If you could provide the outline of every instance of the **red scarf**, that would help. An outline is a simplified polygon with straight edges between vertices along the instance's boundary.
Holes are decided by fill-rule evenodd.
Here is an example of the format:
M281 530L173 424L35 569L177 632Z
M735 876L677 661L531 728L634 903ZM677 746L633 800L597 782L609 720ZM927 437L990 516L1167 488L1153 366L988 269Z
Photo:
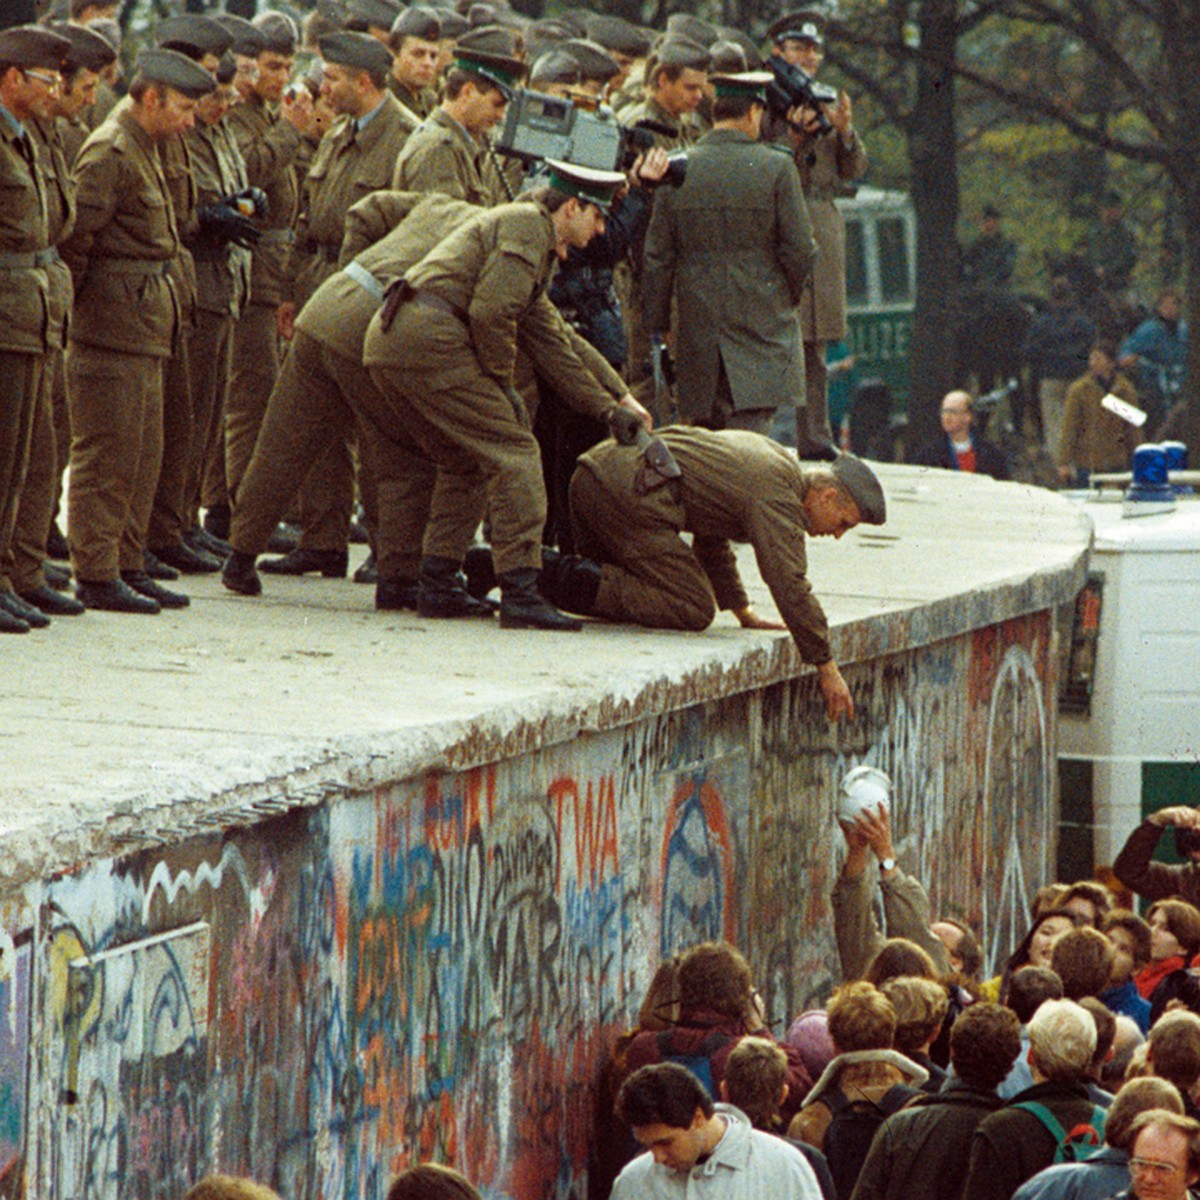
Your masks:
M1170 974L1187 966L1186 959L1179 954L1159 961L1150 963L1134 976L1134 982L1140 995L1145 999L1149 999L1158 985Z

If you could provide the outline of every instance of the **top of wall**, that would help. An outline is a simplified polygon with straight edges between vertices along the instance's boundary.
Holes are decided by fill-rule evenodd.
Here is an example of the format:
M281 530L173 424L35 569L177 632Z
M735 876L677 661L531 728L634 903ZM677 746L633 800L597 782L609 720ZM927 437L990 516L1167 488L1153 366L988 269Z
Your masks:
M574 736L785 679L805 670L786 634L743 631L728 613L703 635L594 624L576 635L505 631L485 621L431 621L409 614L373 612L373 589L344 581L265 577L263 598L234 597L209 575L182 581L192 608L151 617L97 613L55 620L49 629L3 640L0 679L0 774L4 800L0 842L0 875L9 887L102 857L258 819L292 805L433 770L456 770L530 751ZM863 527L835 541L809 539L810 576L834 626L834 652L842 665L892 654L1070 601L1083 581L1092 527L1078 508L1045 490L924 468L881 466L891 517L883 528ZM775 612L747 548L742 548L743 574L759 611Z

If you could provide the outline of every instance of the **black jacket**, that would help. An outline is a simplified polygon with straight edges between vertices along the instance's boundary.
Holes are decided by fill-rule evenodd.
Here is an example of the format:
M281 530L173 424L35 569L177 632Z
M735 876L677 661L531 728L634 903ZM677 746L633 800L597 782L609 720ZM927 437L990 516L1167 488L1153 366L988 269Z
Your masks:
M988 475L999 480L1010 479L1009 465L1002 450L995 443L972 431L971 436L976 455L976 473ZM914 464L955 470L959 467L948 435L940 434L933 440L920 447L909 461Z

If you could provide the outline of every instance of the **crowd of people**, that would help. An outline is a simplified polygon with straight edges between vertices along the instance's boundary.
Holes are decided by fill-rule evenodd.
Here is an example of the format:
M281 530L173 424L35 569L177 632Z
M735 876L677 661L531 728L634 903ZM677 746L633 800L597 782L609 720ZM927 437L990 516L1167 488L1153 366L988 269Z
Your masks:
M297 20L285 12L173 16L150 26L151 44L122 54L114 4L72 0L69 21L9 6L0 40L0 155L12 192L0 243L8 309L0 496L0 632L21 633L91 609L144 615L189 605L178 575L218 571L231 592L258 596L263 573L344 578L358 512L372 551L354 579L375 586L375 607L436 618L493 617L505 628L579 630L581 616L701 630L724 608L749 628L788 628L819 677L831 719L853 711L805 572L804 540L886 520L884 494L869 467L831 444L823 347L846 334L842 225L832 199L867 167L848 95L812 92L824 53L824 18L808 10L779 17L761 47L744 33L678 13L658 32L583 10L535 22L497 2L403 7L394 0L346 0ZM590 165L560 140L555 153L502 154L522 141L501 123L528 91L621 134L614 161ZM784 624L762 619L748 603L729 543L751 542ZM798 457L767 436L778 407L795 411Z

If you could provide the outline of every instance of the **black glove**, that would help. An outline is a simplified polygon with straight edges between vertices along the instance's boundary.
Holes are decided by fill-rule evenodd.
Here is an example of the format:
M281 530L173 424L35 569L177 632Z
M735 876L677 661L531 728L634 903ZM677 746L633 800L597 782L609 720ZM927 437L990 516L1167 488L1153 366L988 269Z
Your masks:
M639 434L644 429L642 418L636 413L627 408L615 404L607 412L606 419L612 435L619 445L632 446L637 443Z
M217 204L198 208L197 213L202 237L217 245L233 244L248 249L253 249L260 237L260 232L250 219L226 204Z
M261 219L267 216L269 211L269 203L266 193L258 187L249 186L223 199L220 203L233 209L244 216Z

